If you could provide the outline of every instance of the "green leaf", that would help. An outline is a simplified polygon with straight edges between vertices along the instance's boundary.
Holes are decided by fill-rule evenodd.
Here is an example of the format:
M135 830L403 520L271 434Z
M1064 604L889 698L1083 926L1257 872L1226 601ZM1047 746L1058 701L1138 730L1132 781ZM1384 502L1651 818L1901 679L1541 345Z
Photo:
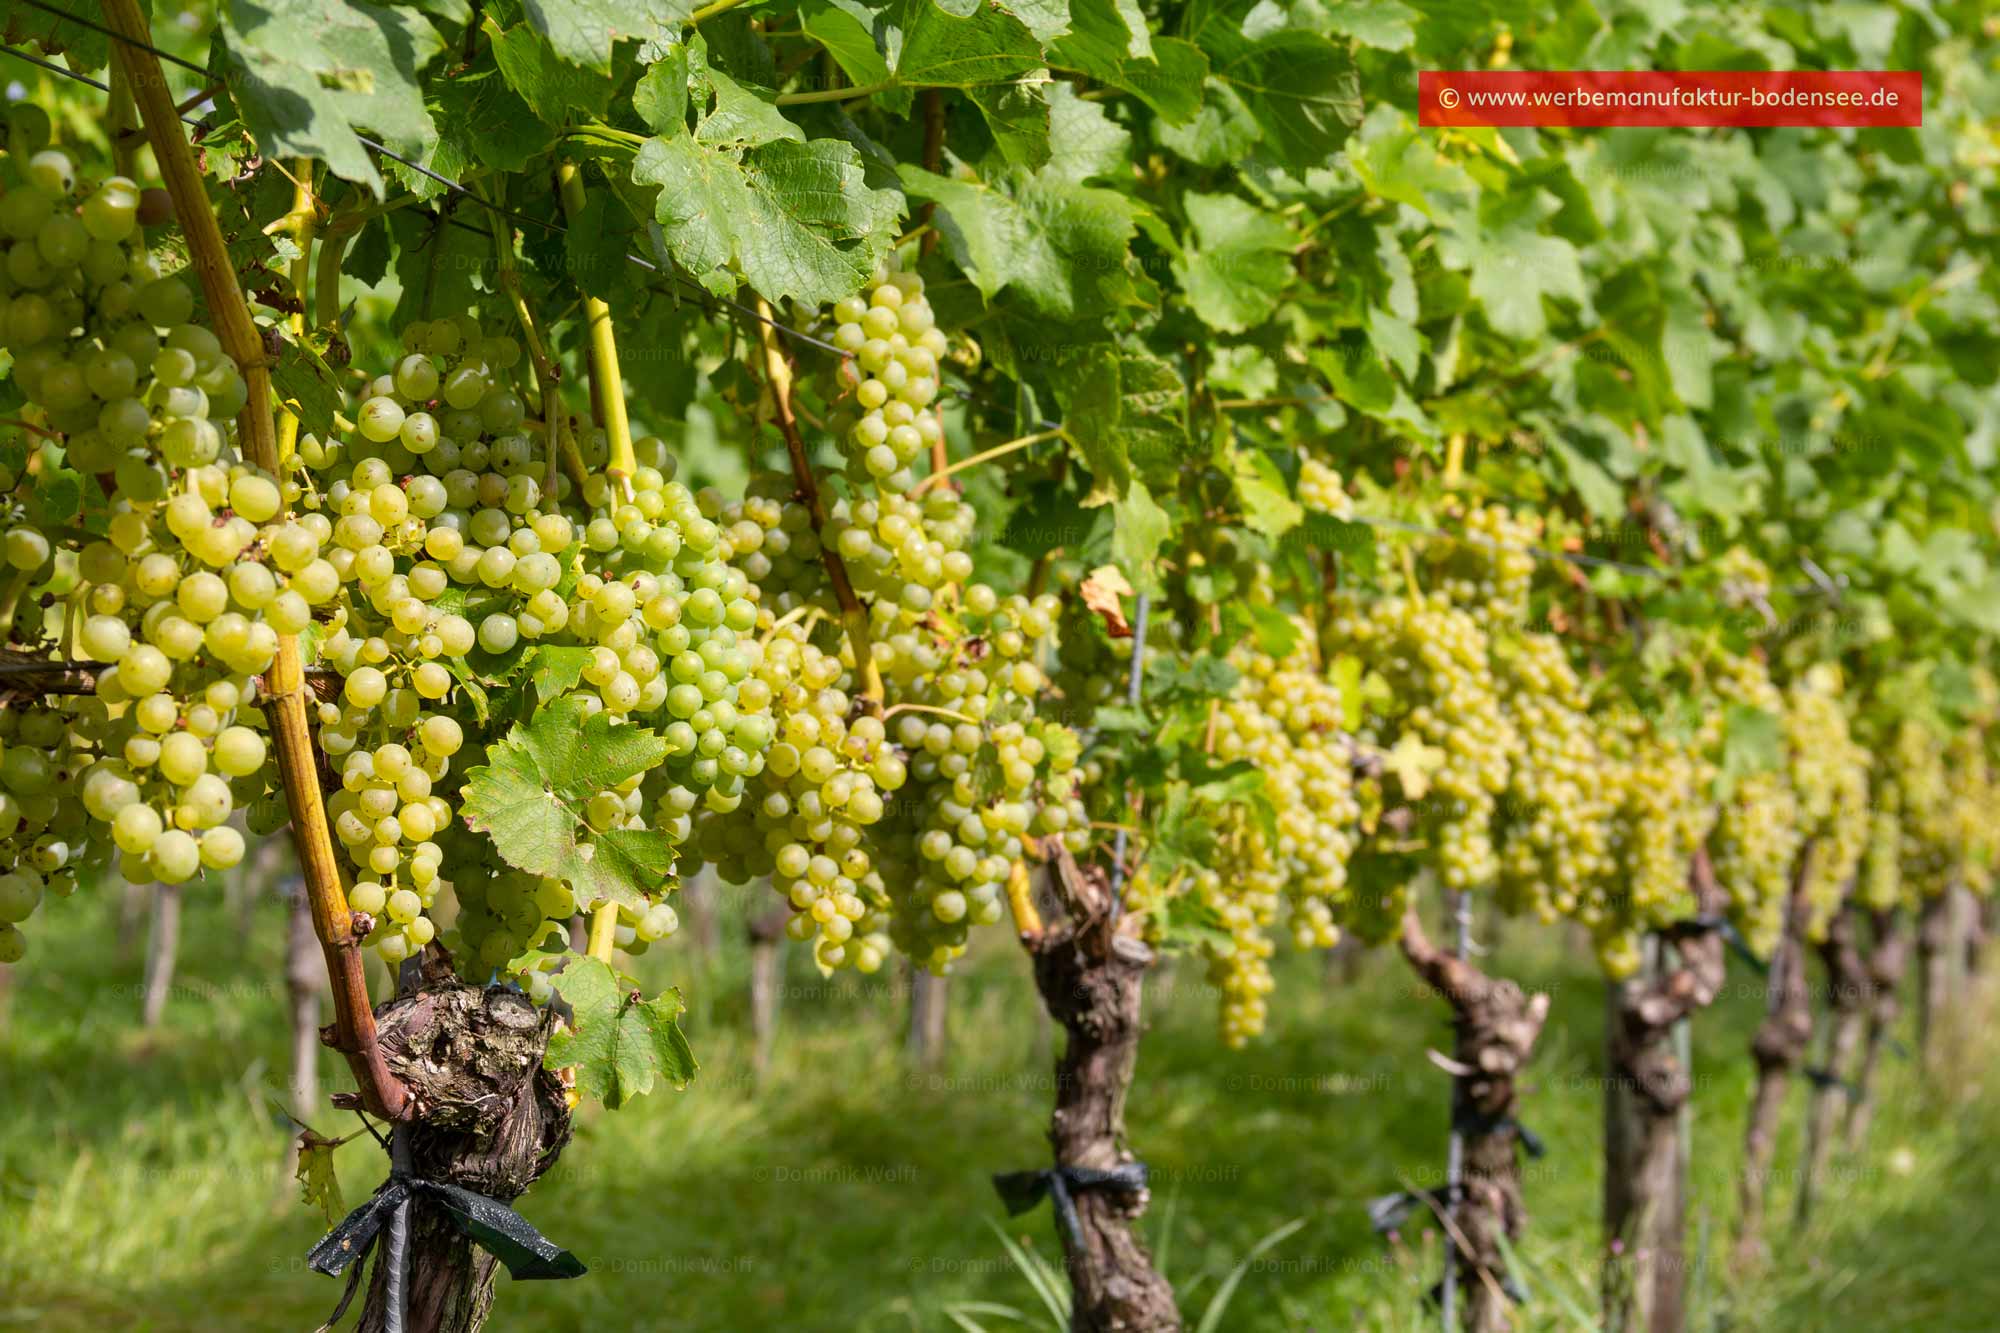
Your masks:
M1326 30L1379 50L1398 51L1407 49L1416 41L1413 23L1421 17L1417 11L1395 0L1336 0L1322 9Z
M1718 795L1726 796L1742 777L1777 769L1784 763L1784 746L1782 720L1777 714L1741 704L1731 704L1726 711L1723 750L1717 785Z
M1064 413L1064 437L1091 473L1095 485L1083 503L1088 506L1123 494L1135 464L1169 463L1186 458L1188 443L1183 416L1186 388L1171 366L1155 357L1121 354L1107 344L1091 344L1053 369L1051 380Z
M1221 5L1197 4L1185 19L1185 34L1208 55L1211 76L1232 89L1263 132L1265 140L1284 165L1298 170L1329 165L1328 159L1361 121L1362 105L1358 77L1351 53L1322 34L1302 28L1268 28L1248 22L1252 5L1238 0Z
M530 679L540 700L545 704L575 688L581 680L583 672L592 659L592 649L580 646L539 645L531 655L528 666Z
M684 136L647 140L632 165L635 181L660 187L654 209L673 259L712 290L727 291L735 285L725 268L733 259L752 288L772 302L788 298L812 305L828 304L859 289L891 242L894 224L903 209L900 194L868 186L857 149L838 139L767 143L741 153L709 147Z
M693 10L679 0L522 0L522 8L532 28L546 39L557 56L571 64L610 74L613 44L622 39L670 40Z
M1282 537L1302 521L1305 510L1292 496L1276 464L1267 453L1256 449L1236 449L1232 451L1230 474L1248 527L1274 539Z
M471 69L453 78L434 81L430 108L440 136L430 152L418 161L426 168L454 182L481 168L510 172L520 171L548 145L545 129L529 106L508 83L491 51L483 50ZM444 184L393 161L387 168L404 186L423 199L434 198L447 190Z
M940 87L963 88L1000 83L1021 77L1042 67L1042 46L1019 18L997 5L977 2L964 17L947 11L932 0L901 0L893 10L896 26L888 54L894 81L904 87Z
M669 990L649 1000L623 987L609 965L595 958L573 959L550 980L571 1011L570 1026L551 1035L543 1063L550 1069L574 1068L576 1087L583 1095L601 1100L608 1108L619 1109L663 1083L677 1089L686 1088L699 1067L676 1019L686 1009L677 990Z
M1067 319L1104 312L1133 298L1127 267L1140 206L1117 191L1075 184L1044 172L1033 177L1016 172L992 182L936 174L906 165L900 175L909 195L937 203L936 222L954 259L989 303L1002 290L1011 289L1035 312Z
M501 857L516 868L567 881L584 907L609 899L636 911L665 884L674 866L675 848L663 833L622 829L593 835L583 814L590 798L658 765L670 752L667 743L653 731L631 724L614 724L603 711L585 718L583 700L570 694L539 711L530 723L514 726L504 740L488 749L488 763L469 772L463 813L470 827L488 834Z
M1459 221L1440 236L1440 247L1450 267L1470 269L1470 293L1480 302L1493 329L1504 336L1531 341L1542 337L1547 328L1544 298L1557 298L1581 305L1588 299L1576 249L1566 240L1539 232L1534 210L1518 213L1498 223L1488 218Z
M1170 125L1188 122L1201 108L1203 83L1209 71L1207 56L1193 43L1174 37L1150 37L1150 55L1134 55L1134 36L1119 0L1071 0L1070 33L1047 46L1047 60L1052 67L1076 72L1137 98Z
M1183 259L1174 262L1174 273L1195 313L1212 328L1238 334L1270 317L1293 274L1290 256L1297 237L1279 218L1234 195L1188 194L1182 199L1194 234Z
M1073 85L1063 80L1050 84L1046 91L1047 133L1050 149L1043 178L1077 185L1101 176L1114 176L1128 164L1131 134L1110 118L1102 104L1078 96Z
M400 155L422 158L437 136L419 89L418 70L442 48L442 38L420 14L356 0L225 0L217 13L227 85L264 156L320 158L336 174L382 195L385 183L354 131L364 128Z
M1127 572L1136 590L1152 594L1161 590L1156 557L1159 549L1171 533L1172 523L1168 514L1157 505L1144 485L1134 481L1122 497L1113 500L1114 526L1112 548L1114 562Z
M606 73L564 60L532 27L521 23L502 31L490 17L483 28L491 40L494 58L504 78L545 125L562 128L581 118L600 118L607 113L613 85Z

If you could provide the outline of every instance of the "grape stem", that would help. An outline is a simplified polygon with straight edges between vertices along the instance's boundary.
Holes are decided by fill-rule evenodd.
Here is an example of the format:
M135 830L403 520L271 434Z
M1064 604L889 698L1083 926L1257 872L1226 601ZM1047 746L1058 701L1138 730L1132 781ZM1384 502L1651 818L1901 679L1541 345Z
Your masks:
M757 307L760 341L764 354L766 375L776 408L778 425L786 444L799 499L807 506L816 536L821 538L821 555L839 607L862 688L858 694L872 712L880 709L885 690L869 637L868 614L855 593L845 565L833 544L824 540L825 509L792 404L792 364L776 338L776 323L768 302L760 299Z
M909 493L912 498L917 498L955 474L1013 452L1028 448L1052 438L1065 437L1064 429L1058 427L1027 435L972 455L934 471L916 484Z
M901 703L888 709L882 715L883 721L905 712L931 714L949 718L975 726L979 725L976 720L960 712L936 706L908 703Z
M610 307L598 296L586 295L584 303L588 332L588 362L597 408L611 448L607 474L628 501L631 497L631 480L636 471L636 461ZM574 227L585 207L585 193L581 169L575 161L564 161L558 164L557 178L565 216Z
M289 277L292 287L300 302L299 310L287 318L294 336L302 340L306 326L304 298L309 283L311 257L316 219L316 205L311 183L311 161L302 157L295 164L293 205L280 224L290 232L301 253L290 265ZM285 409L278 430L277 455L280 460L289 459L295 450L300 426L299 415Z
M341 888L307 717L303 670L296 635L281 635L263 701L317 936L320 940L335 1000L334 1044L346 1054L365 1109L386 1120L403 1121L413 1113L406 1086L389 1070L379 1042L359 941ZM240 366L249 393L239 421L249 461L276 477L279 465L271 379L262 341L239 286L221 231L156 56L151 51L149 25L136 0L103 0L104 17L122 40L113 43L183 231L222 347Z
M780 106L812 104L852 100L869 96L887 90L893 86L893 80L844 88L819 90L781 94L774 99L775 104Z
M610 964L615 945L618 911L616 902L608 901L594 909L591 918L586 956Z
M64 438L60 433L31 423L23 419L14 417L0 418L0 425L17 427L42 438L59 441Z
M1025 861L1017 858L1010 867L1006 888L1010 908L1019 936L1024 944L1031 947L1040 941L1044 928L1039 912L1033 901L1030 877Z

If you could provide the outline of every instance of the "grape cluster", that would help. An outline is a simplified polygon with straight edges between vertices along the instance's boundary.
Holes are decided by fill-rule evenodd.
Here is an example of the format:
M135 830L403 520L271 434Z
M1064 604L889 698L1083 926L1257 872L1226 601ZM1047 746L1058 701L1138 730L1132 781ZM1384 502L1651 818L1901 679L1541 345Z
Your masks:
M1789 754L1789 777L1797 795L1803 832L1813 840L1813 851L1806 864L1803 891L1808 910L1807 938L1820 939L1859 871L1871 836L1868 751L1851 736L1838 670L1824 663L1808 670L1786 691L1784 727Z
M1504 707L1524 746L1520 757L1511 767L1501 823L1501 898L1509 911L1531 911L1545 922L1568 916L1595 930L1608 924L1613 914L1607 901L1615 866L1614 828L1620 789L1608 779L1614 761L1605 754L1582 685L1557 638L1532 632L1502 642L1498 660Z
M1763 956L1771 953L1783 932L1793 869L1805 841L1800 800L1787 767L1749 773L1739 779L1723 801L1717 819L1713 844L1715 872L1729 898L1731 915L1752 949ZM1786 713L1785 700L1760 657L1724 655L1714 663L1716 697L1725 702L1759 710L1782 720Z
M195 296L183 277L163 274L138 225L139 190L122 176L80 192L74 167L62 152L44 149L28 159L24 180L0 196L0 233L8 242L0 283L0 344L13 358L12 375L36 416L65 437L67 466L93 475L109 500L101 539L61 536L63 551L31 523L9 525L0 544L18 581L61 563L69 567L63 645L97 664L96 704L76 712L78 791L88 815L108 825L127 880L175 883L240 862L245 842L229 816L264 793L266 746L255 727L256 680L276 655L279 636L305 627L313 604L332 591L309 534L282 519L278 482L241 461L231 420L247 401L245 381L212 332L193 321Z
M673 480L673 460L656 438L634 443L640 465L623 488L596 470L579 487L550 464L565 431L586 468L606 458L603 434L566 419L532 424L505 374L521 360L517 343L464 317L410 326L395 368L362 386L353 427L340 439L302 439L299 483L309 522L325 526L339 591L321 656L343 676L340 701L321 706L321 745L339 766L343 791L328 804L340 839L362 878L348 897L376 926L368 940L393 959L427 942L444 852L436 837L453 819L446 781L451 759L467 739L447 709L467 660L498 668L535 646L558 651L586 713L658 725L671 750L663 778L684 813L700 802L733 809L773 738L767 693L746 685L756 661L754 588L730 555L761 545L756 532L718 522L722 504ZM536 944L577 907L567 886L523 885L479 851L452 862L467 954L494 968ZM638 775L588 801L590 832L643 826L649 805ZM641 944L672 929L672 908L656 902L622 912L621 935ZM553 905L550 914L528 921L529 908Z
M1601 716L1599 738L1606 757L1605 786L1617 812L1613 824L1613 849L1620 892L1593 932L1602 967L1618 980L1636 974L1642 960L1640 941L1646 931L1690 915L1694 906L1687 886L1690 863L1715 828L1716 812L1711 790L1716 771L1712 757L1720 728L1710 725L1691 735L1678 734L1631 709L1622 706Z
M1354 789L1352 748L1343 727L1344 707L1340 692L1303 647L1282 660L1243 646L1229 658L1240 672L1237 685L1215 712L1214 753L1219 762L1249 762L1264 776L1263 798L1271 805L1272 828L1242 802L1232 802L1221 811L1220 842L1226 847L1231 872L1226 879L1209 868L1197 876L1193 888L1231 936L1229 945L1208 947L1210 979L1222 991L1222 1030L1225 1042L1238 1047L1263 1030L1272 979L1267 961L1274 951L1268 932L1283 904L1290 903L1290 935L1298 948L1328 948L1339 941L1334 918L1346 908L1349 861L1355 849L1361 807Z
M865 974L878 970L888 954L886 889L871 855L871 833L909 776L906 763L879 717L853 714L850 696L839 686L848 676L839 659L820 650L797 623L774 628L753 677L768 694L777 732L766 763L740 813L682 809L672 798L662 808L659 827L689 844L690 853L739 883L764 874L797 912L787 924L793 939L813 939L815 962L830 970L848 963Z
M27 949L22 927L47 895L66 897L75 891L77 872L86 854L86 818L76 801L64 799L63 788L74 776L75 755L69 710L47 706L24 710L0 707L0 867L0 963L18 963ZM93 701L84 701L81 708L101 710Z
M1352 520L1355 510L1353 499L1346 490L1341 474L1311 454L1304 454L1301 460L1298 488L1299 501L1307 508L1343 520Z
M1522 749L1522 736L1503 706L1488 635L1475 616L1441 592L1387 595L1338 617L1330 628L1334 641L1351 645L1375 664L1406 711L1401 719L1404 732L1440 752L1439 764L1431 775L1427 809L1435 808L1435 860L1444 884L1459 891L1492 885L1501 870L1492 830L1499 794L1507 789L1511 770ZM1484 603L1498 595L1494 589L1469 580L1461 589Z

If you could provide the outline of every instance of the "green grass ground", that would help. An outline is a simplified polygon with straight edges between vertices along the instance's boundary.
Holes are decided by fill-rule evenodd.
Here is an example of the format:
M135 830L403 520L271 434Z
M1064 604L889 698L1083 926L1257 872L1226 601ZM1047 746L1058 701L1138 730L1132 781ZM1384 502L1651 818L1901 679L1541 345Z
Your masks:
M1043 1164L1051 1063L1022 960L998 937L953 990L951 1062L936 1075L911 1073L900 1057L903 999L884 978L822 981L793 953L777 1069L761 1089L749 1080L742 947L730 928L722 956L705 968L683 954L645 960L649 977L680 970L704 1073L695 1088L618 1114L589 1111L559 1167L523 1201L523 1212L593 1269L579 1282L503 1284L496 1328L550 1330L924 1330L952 1328L946 1306L981 1301L1037 1311L1029 1286L1005 1258L988 1173ZM193 894L181 978L161 1032L137 1031L139 963L109 957L109 911L84 897L45 909L8 995L0 1058L0 1326L46 1330L310 1330L329 1313L339 1289L302 1262L324 1226L275 1175L287 1132L271 1109L286 1059L275 906L243 942L219 903ZM1192 1317L1257 1240L1295 1217L1304 1225L1246 1272L1219 1330L1424 1328L1417 1301L1438 1263L1427 1233L1391 1247L1371 1233L1362 1206L1372 1195L1441 1179L1447 1085L1422 1052L1449 1043L1442 1010L1413 990L1398 958L1377 956L1352 985L1328 984L1316 959L1287 965L1268 1038L1233 1054L1213 1040L1212 997L1189 966L1159 978L1128 1120L1155 1176L1151 1234ZM1693 1276L1698 1329L1990 1330L2000 1321L2000 1267L1992 1259L2000 1210L2000 1103L1984 1067L1996 1044L1980 1038L1947 1096L1919 1097L1908 1062L1890 1062L1883 1113L1867 1160L1840 1164L1812 1229L1787 1228L1804 1092L1794 1089L1772 1207L1780 1235L1771 1275L1734 1286L1709 1262ZM1529 1168L1531 1328L1591 1328L1598 1246L1602 992L1586 956L1551 932L1510 928L1494 964L1553 991L1555 1010L1525 1097L1523 1118L1550 1146ZM1744 1046L1761 1007L1751 978L1698 1022L1694 1138L1697 1244L1709 1255L1725 1248L1750 1070ZM364 1141L340 1154L350 1206L379 1181L384 1159ZM1006 1226L1044 1256L1056 1248L1046 1208Z

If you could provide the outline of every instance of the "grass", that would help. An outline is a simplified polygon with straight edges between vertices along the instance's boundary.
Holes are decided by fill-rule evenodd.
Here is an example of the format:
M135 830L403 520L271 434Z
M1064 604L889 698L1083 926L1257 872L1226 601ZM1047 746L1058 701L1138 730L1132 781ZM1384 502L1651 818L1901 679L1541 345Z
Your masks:
M996 937L953 990L951 1061L936 1074L913 1072L901 1059L902 995L889 978L820 980L793 952L776 1069L761 1088L749 1076L742 932L730 925L720 957L703 964L683 951L643 960L649 978L680 974L705 1071L694 1089L615 1114L587 1111L561 1164L521 1203L524 1214L593 1269L579 1282L502 1284L499 1328L875 1331L1051 1326L1007 1242L1040 1260L1057 1254L1048 1210L1004 1220L987 1175L1045 1163L1051 1049L1019 955ZM313 1328L331 1311L339 1285L304 1269L303 1254L324 1228L277 1175L287 1130L272 1108L284 1078L280 912L268 904L245 940L219 901L189 894L182 975L160 1031L137 1031L138 961L111 957L109 909L85 896L48 906L35 922L30 963L15 970L0 1040L0 1327L142 1331ZM1287 963L1270 1035L1242 1053L1220 1049L1200 969L1183 964L1158 977L1128 1123L1156 1181L1148 1228L1192 1325L1233 1280L1213 1333L1435 1328L1420 1302L1439 1265L1429 1228L1386 1242L1371 1233L1363 1206L1372 1196L1441 1180L1447 1083L1422 1052L1450 1041L1443 1010L1415 992L1398 958L1378 956L1350 984L1326 981L1315 959ZM1804 1092L1794 1089L1772 1202L1777 1257L1767 1275L1733 1282L1723 1268L1751 1067L1745 1050L1762 1002L1749 978L1699 1021L1695 1040L1693 1328L1987 1330L2000 1306L2000 1267L1991 1262L2000 1178L2000 1105L1984 1070L1996 1043L1982 1037L1944 1092L1921 1095L1909 1064L1891 1060L1870 1155L1838 1165L1814 1226L1798 1235L1787 1227ZM1531 1297L1525 1328L1593 1328L1600 1178L1602 990L1583 951L1565 950L1557 933L1510 928L1492 963L1551 991L1556 1004L1521 1110L1550 1153L1527 1167L1532 1228L1517 1250ZM339 1154L348 1204L361 1200L383 1175L383 1157L364 1139ZM1302 1224L1260 1253L1254 1248L1297 1218ZM328 1110L321 1129L352 1129Z

